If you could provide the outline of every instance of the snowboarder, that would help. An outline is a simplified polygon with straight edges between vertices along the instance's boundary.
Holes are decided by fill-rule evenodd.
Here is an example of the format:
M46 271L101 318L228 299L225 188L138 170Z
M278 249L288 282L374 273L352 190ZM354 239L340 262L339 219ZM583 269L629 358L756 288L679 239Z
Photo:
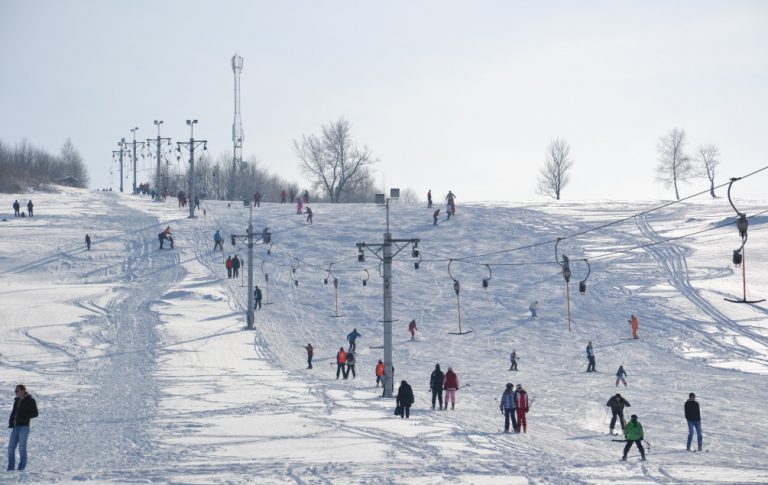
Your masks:
M427 208L432 208L432 198L431 189L429 189L428 192L427 196L428 204Z
M626 429L626 422L623 413L624 407L630 407L630 403L618 393L617 393L607 401L606 406L611 408L612 418L609 427L609 432L612 436L614 433L614 429L617 419L618 418L622 431Z
M695 394L690 392L689 399L685 402L684 409L685 415L688 425L687 451L691 451L691 447L694 430L695 429L697 437L698 451L702 451L702 443L703 445L700 411L699 403L695 399Z
M8 427L12 429L8 447L8 459L7 470L10 471L16 469L15 458L15 453L17 446L19 449L19 457L18 470L20 471L25 469L27 462L27 443L30 431L30 419L38 417L38 411L35 399L29 394L28 394L24 385L18 384L15 389L15 397Z
M459 382L458 378L456 374L451 367L449 367L443 379L443 387L445 391L445 404L446 410L449 400L451 403L451 409L454 410L455 404L455 396L456 392L459 387Z
M14 216L16 217L20 217L20 205L18 201L19 200L15 200L14 204L13 202Z
M510 419L512 423L512 428L514 432L518 432L518 426L515 414L516 414L515 391L513 383L507 383L506 388L502 395L499 406L502 414L505 418L504 431L508 434L510 427Z
M220 233L217 229L213 237L214 243L214 251L218 248L223 251L222 239L223 239Z
M633 339L637 339L639 338L637 333L638 329L638 319L636 315L633 314L632 313L628 322L631 326L632 329Z
M344 379L347 379L351 371L352 379L356 378L355 365L356 361L354 352L349 351L346 355L346 368L344 371Z
M625 377L626 379L627 374L624 369L622 364L621 364L616 373L616 378L615 387L618 387L620 381L621 382L623 383L625 387L627 387L627 383Z
M346 372L345 368L346 364L346 353L343 347L340 348L336 355L337 366L336 379L339 379L340 374L344 374L346 380Z
M527 427L526 414L529 410L529 402L527 394L522 385L518 383L515 393L515 404L517 415L517 431L518 433L522 427L523 433L527 433Z
M285 204L286 202L286 196L287 198L286 191L284 190L282 190L280 194L281 200L281 204Z
M414 397L412 389L410 385L404 380L402 380L398 391L396 400L397 404L401 409L401 418L409 419L409 413L411 405L414 403Z
M298 198L296 199L297 203L297 210L296 214L300 214L299 215L303 214L303 204L300 198Z
M30 199L27 204L28 214L29 217L33 217L33 208L34 206L32 200Z
M597 372L595 368L595 358L591 340L588 344L586 350L588 362L587 372Z
M384 364L382 360L379 360L377 364L375 369L376 381L376 387L378 388L384 373Z
M90 251L91 245L91 239L88 233L85 237L85 241L87 248L87 250Z
M539 303L539 302L540 301L536 300L529 305L529 310L531 313L531 318L533 319L537 319L537 311Z
M313 216L313 212L312 209L308 206L306 208L306 212L307 216L306 221L310 223L310 224L314 221L312 220Z
M354 328L353 331L348 334L346 338L350 345L349 347L349 351L352 352L356 350L356 339L362 335L356 330L358 329Z
M258 285L255 285L254 294L254 309L261 309L262 307L262 292Z
M439 213L440 213L440 209L438 209L433 212L433 225L437 225L438 221Z
M408 329L411 335L411 340L415 340L415 333L417 329L415 319L412 319L409 323Z
M638 420L638 416L633 414L624 431L624 435L627 443L624 448L622 461L626 461L628 453L633 444L636 444L641 456L641 461L645 461L645 451L642 445L642 441L644 437L643 429L641 424Z
M225 266L227 270L228 276L228 278L232 279L232 273L233 263L232 256L230 255L225 262Z
M232 266L233 278L237 278L239 275L239 270L241 266L241 261L237 254L235 256L232 262Z
M314 351L314 349L311 343L308 343L304 348L306 349L307 355L307 365L308 363L307 369L313 369L312 362Z
M509 370L512 371L516 371L518 370L517 365L517 358L516 351L514 348L510 355L510 360L511 364Z
M443 410L443 390L444 374L441 370L438 362L435 367L435 368L430 377L430 389L432 393L432 409L435 410L435 403L437 399L439 402L439 410ZM446 409L447 407L447 401L446 403Z

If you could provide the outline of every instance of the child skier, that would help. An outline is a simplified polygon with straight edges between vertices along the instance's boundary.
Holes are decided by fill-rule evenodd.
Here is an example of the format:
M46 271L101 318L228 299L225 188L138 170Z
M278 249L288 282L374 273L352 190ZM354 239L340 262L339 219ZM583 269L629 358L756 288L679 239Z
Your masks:
M622 364L620 366L616 373L616 380L615 387L618 387L620 381L621 382L623 383L625 387L627 387L627 383L625 377L626 379L627 374L624 369Z
M517 365L517 358L516 351L514 348L510 355L510 360L511 364L509 370L512 371L516 371L518 370Z

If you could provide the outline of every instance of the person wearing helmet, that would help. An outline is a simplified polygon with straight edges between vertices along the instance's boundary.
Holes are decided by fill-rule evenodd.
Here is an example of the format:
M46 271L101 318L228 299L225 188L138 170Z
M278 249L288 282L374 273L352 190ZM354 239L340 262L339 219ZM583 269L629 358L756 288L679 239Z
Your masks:
M641 456L641 461L645 461L645 451L642 445L642 442L644 435L642 426L638 419L637 415L633 414L624 431L624 435L628 444L624 447L622 461L626 461L628 453L633 444L636 444Z
M529 410L529 402L527 393L521 384L518 384L515 393L515 404L517 415L517 427L516 432L520 432L520 428L525 434L527 431L527 427L526 414Z
M507 382L505 390L502 395L500 402L500 409L505 418L504 430L505 434L509 432L510 422L511 419L513 431L518 432L518 426L515 415L516 411L515 394L514 384Z

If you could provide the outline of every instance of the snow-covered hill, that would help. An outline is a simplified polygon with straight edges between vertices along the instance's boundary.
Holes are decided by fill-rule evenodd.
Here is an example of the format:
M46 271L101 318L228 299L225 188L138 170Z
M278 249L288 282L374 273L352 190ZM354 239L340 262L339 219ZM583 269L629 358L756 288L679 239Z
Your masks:
M3 474L1 481L32 483L72 482L269 483L605 483L621 479L635 482L768 483L768 453L762 439L768 432L768 304L730 304L722 298L742 296L741 270L729 262L740 241L735 226L715 227L735 217L726 200L695 200L630 218L659 203L547 203L458 205L456 216L433 227L429 208L394 204L389 213L394 238L419 238L422 262L415 270L409 248L398 255L393 269L394 363L397 381L408 380L417 396L410 421L393 416L394 403L374 387L374 367L382 351L382 284L375 256L358 263L356 242L380 243L385 229L385 210L374 205L310 205L316 214L311 225L290 205L264 204L252 212L255 228L271 227L273 247L256 246L254 270L266 304L256 315L256 331L244 330L245 287L242 278L228 280L223 259L230 254L246 255L243 245L230 246L229 234L244 234L250 210L241 204L206 200L205 215L191 221L174 200L157 204L143 197L65 189L61 194L11 194L9 201L33 197L36 217L18 219L9 211L0 225L0 372L9 414L14 384L25 383L37 400L41 416L33 421L27 471ZM610 441L606 402L615 392L614 373L621 363L629 374L629 387L619 389L643 424L652 451L642 464L634 448L627 463L619 462L622 444ZM748 297L768 297L768 235L765 216L752 219L746 253ZM507 382L522 383L533 400L526 434L504 434L497 402ZM453 367L463 385L454 411L431 411L427 381L435 363ZM702 409L706 453L687 453L683 402L695 391ZM359 330L357 379L337 380L330 361L355 326ZM572 332L568 332L566 289L551 241L562 237L557 250L571 257ZM168 224L175 231L176 249L157 250L157 233ZM457 303L452 276L461 282L461 326L473 332L458 337ZM586 373L585 345L593 341L599 374ZM632 312L640 317L640 340L632 340L627 320ZM310 341L316 349L314 370L306 370L304 346ZM212 252L215 229L226 235L224 254ZM749 215L763 213L768 204L756 202L739 207ZM512 348L519 354L519 372L507 371ZM626 221L575 237L570 235L626 217ZM578 282L587 275L587 258L591 268L586 294L578 294ZM338 279L338 318L334 285L322 283L329 274ZM527 305L539 300L539 319L531 320ZM406 325L414 317L419 327L413 342ZM93 237L92 251L85 250L85 233ZM648 245L697 231L694 236Z

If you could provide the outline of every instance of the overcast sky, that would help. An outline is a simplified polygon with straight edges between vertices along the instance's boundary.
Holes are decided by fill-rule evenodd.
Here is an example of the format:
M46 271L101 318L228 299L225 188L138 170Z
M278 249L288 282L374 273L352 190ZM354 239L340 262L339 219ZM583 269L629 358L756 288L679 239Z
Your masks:
M198 118L195 136L206 139L214 156L232 150L233 76L229 60L236 51L245 59L242 75L242 118L245 136L244 159L255 154L264 168L305 185L291 142L342 116L351 121L355 140L369 146L380 163L376 165L377 180L389 187L412 188L423 196L430 187L438 195L453 189L460 201L536 199L536 178L549 140L558 137L568 140L575 163L563 200L672 198L675 193L654 181L657 138L675 127L686 129L689 153L705 142L719 145L722 155L719 182L768 164L765 146L768 111L768 1L640 1L632 2L396 1L70 1L0 0L0 141L14 144L24 139L56 153L69 136L86 160L94 188L109 185L115 143L138 125L138 139L156 136L153 119L164 119L162 134L175 140L190 137L184 120ZM764 197L767 172L740 187L739 196ZM681 187L681 196L707 187L705 178Z

